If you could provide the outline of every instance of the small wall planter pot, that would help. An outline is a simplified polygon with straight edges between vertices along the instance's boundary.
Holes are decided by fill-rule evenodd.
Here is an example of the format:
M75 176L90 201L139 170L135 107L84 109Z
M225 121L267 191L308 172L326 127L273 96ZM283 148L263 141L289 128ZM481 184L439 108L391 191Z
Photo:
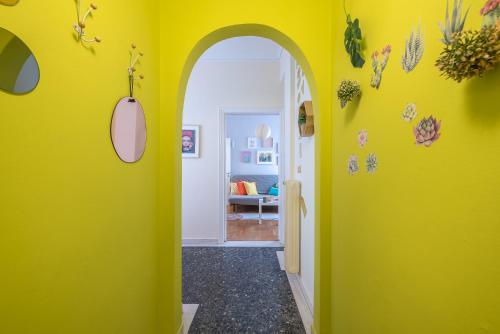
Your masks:
M314 117L312 101L304 101L299 109L299 115L298 119L299 131L301 137L310 137L314 135Z

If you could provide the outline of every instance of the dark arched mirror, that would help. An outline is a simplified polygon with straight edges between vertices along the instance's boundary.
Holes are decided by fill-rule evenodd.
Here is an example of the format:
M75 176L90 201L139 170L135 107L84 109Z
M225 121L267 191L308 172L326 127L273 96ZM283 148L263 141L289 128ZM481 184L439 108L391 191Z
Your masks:
M35 89L39 81L40 75L39 67L34 55L25 43L10 31L0 28L0 89L13 94L26 94Z

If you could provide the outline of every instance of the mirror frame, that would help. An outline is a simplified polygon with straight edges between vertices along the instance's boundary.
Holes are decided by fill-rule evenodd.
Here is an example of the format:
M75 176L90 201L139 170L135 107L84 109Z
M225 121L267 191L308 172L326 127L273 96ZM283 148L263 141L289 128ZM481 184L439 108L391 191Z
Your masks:
M4 30L17 38L26 48L29 52L33 58L36 64L38 72L38 77L36 82L33 87L33 88L28 91L22 92L8 91L10 90L5 89L0 86L0 91L10 94L18 96L26 95L31 93L37 88L40 83L41 79L41 70L40 65L37 58L35 54L32 50L27 43L18 36L11 31L7 29L0 26L0 30Z
M147 146L147 122L145 113L141 103L135 98L127 96L127 97L120 98L116 104L111 117L110 126L110 137L113 148L116 154L123 163L130 164L138 163L142 159L145 154ZM123 159L120 155L113 139L113 124L118 107L123 100L127 100L127 103L133 102L139 105L143 115L144 121L144 132L145 138L144 143L144 147L140 156L134 161L127 161Z

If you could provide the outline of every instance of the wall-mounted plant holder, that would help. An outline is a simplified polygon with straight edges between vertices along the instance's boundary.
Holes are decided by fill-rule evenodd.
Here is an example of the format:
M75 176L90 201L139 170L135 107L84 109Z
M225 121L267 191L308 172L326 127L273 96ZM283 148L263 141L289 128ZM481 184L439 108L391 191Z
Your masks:
M312 101L304 101L299 109L298 121L299 131L301 137L310 137L314 135L314 117L313 106Z
M355 80L342 80L340 85L337 91L337 96L339 100L342 109L346 107L347 103L353 100L361 95L361 87L359 82Z
M18 0L0 0L0 4L3 5L9 6L13 6L18 5L16 4L20 1Z
M111 137L114 148L117 154L122 161L128 163L138 162L144 154L146 143L146 123L143 109L139 101L131 97L124 97L117 104L114 111L111 124Z
M83 16L80 14L82 13L81 8L81 0L76 0L77 14L77 23L73 24L73 28L77 35L77 39L80 43L84 44L99 43L103 40L96 36L92 38L88 38L86 33L87 23L88 18L93 15L93 12L97 10L97 4L91 3Z
M144 53L136 51L136 46L133 42L131 45L131 50L129 51L130 57L130 61L128 69L129 79L129 84L130 96L133 97L134 95L134 91L135 81L137 80L136 75L137 68L136 67L140 62L140 58L144 57ZM145 75L141 74L137 77L142 80L143 80Z
M7 30L0 28L0 89L12 94L20 95L29 93L35 89L38 84L40 76L39 66L33 54L26 44L14 34Z

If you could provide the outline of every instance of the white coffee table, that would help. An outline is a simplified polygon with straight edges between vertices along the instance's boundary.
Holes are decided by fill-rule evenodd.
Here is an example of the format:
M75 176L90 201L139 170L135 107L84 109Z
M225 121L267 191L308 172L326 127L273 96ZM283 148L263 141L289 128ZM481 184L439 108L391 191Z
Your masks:
M270 197L259 198L259 224L262 224L262 207L267 206L278 206L279 204L279 197L273 196L268 196Z

